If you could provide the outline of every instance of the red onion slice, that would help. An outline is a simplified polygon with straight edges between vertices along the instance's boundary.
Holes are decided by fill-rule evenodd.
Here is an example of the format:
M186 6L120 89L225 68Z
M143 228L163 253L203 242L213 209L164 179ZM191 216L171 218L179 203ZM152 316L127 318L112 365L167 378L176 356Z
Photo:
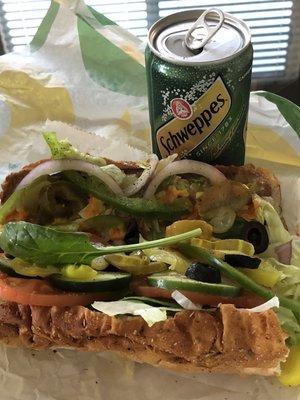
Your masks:
M216 168L211 165L202 162L190 160L180 160L169 164L155 176L149 184L146 191L143 197L147 199L152 197L155 193L160 183L170 176L190 173L204 176L205 177L210 180L212 184L218 184L223 182L228 179Z
M100 167L85 161L79 160L67 159L62 160L52 160L46 161L40 164L30 171L17 186L16 190L22 189L30 184L35 180L40 177L46 175L50 175L58 173L62 171L73 170L88 173L86 174L92 175L98 178L110 188L114 193L119 194L123 194L122 190L112 177L106 173L102 171Z
M291 261L292 253L292 240L278 246L275 248L275 252L277 256L278 261L284 264L290 265Z
M155 170L158 163L158 157L154 154L152 154L149 159L149 163L143 172L131 185L126 188L123 189L123 193L127 196L131 196L135 194L141 190L152 176Z
M178 156L178 154L176 153L160 160L159 161L155 170L155 174L159 173L163 169L169 165L169 164L174 162Z

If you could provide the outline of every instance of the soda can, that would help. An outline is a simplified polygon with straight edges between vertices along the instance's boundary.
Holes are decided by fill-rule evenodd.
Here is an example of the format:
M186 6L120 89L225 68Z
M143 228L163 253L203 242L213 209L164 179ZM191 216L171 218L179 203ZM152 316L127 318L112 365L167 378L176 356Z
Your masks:
M245 156L245 139L249 101L253 52L250 31L244 22L217 9L192 10L175 13L159 20L149 29L147 49L145 54L153 153L154 151L161 159L177 152L179 158L193 159L213 164L233 165L243 165Z

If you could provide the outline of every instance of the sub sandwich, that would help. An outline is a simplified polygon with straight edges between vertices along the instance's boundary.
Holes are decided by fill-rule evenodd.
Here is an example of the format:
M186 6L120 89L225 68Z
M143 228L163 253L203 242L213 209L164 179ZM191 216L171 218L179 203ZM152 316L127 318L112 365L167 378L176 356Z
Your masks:
M300 268L295 241L287 230L281 214L280 183L270 171L250 165L240 166L213 166L190 160L176 160L176 155L160 161L152 154L147 161L139 163L118 162L82 153L65 140L59 140L54 132L47 132L44 137L51 151L51 157L23 167L20 171L9 174L2 184L0 216L1 231L0 236L0 338L6 344L37 349L68 347L82 350L113 351L135 361L184 372L211 372L270 375L278 374L299 339L300 302L299 297ZM288 383L295 383L293 366L282 380Z

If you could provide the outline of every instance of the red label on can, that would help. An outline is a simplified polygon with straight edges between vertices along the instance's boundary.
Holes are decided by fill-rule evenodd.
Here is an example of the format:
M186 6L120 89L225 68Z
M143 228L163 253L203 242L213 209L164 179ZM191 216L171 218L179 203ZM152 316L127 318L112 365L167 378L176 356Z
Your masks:
M172 98L171 104L172 112L175 118L177 118L183 120L189 119L193 112L191 107L189 103L185 100L181 98L174 98L173 100Z

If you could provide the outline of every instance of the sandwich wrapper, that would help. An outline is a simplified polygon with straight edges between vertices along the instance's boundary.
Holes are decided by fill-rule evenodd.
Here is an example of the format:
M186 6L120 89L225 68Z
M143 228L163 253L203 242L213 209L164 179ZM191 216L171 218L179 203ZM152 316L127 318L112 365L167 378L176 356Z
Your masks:
M92 154L100 154L118 160L141 160L151 151L143 53L144 44L97 12L80 1L62 1L53 2L29 48L19 53L13 53L1 56L0 64L0 181L10 172L18 169L25 164L50 155L41 137L41 132L54 129L60 138L68 138L77 147ZM113 354L82 352L64 349L37 351L19 348L8 348L1 346L0 351L0 400L65 400L69 399L158 400L163 396L164 400L300 400L300 389L282 387L276 378L252 377L245 378L231 375L205 374L185 375L131 362ZM247 144L246 161L269 168L279 175L282 189L283 213L291 232L295 233L300 230L300 112L299 108L286 100L267 92L251 93ZM88 139L87 132L92 132L93 136Z

